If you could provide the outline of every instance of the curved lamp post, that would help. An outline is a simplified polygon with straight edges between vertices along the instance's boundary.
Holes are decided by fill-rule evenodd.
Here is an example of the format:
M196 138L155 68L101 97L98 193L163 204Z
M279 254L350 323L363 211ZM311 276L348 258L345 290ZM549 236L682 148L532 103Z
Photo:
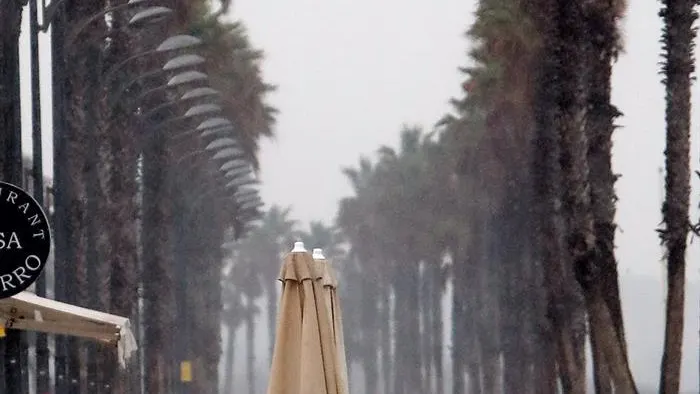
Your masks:
M157 6L151 6L141 11L136 13L129 21L132 26L140 24L149 21L161 20L171 15L173 11L167 7ZM91 23L112 12L145 6L148 0L129 0L128 2L107 8L99 13L94 15L87 21L74 30L75 37ZM54 0L47 6L44 0L42 0L42 24L38 26L42 31L46 32L53 21L59 8L67 0Z
M89 17L82 23L71 30L68 35L66 42L66 47L71 48L81 34L93 23L97 21L104 20L104 17L109 14L134 8L145 7L145 9L135 14L127 23L126 27L139 27L154 23L160 22L173 15L173 10L167 7L159 6L147 6L148 0L131 0L126 3L119 4L105 9ZM111 30L109 34L114 33Z
M139 75L130 81L124 84L119 86L114 96L116 98L112 101L119 101L124 94L129 91L132 86L140 82L146 84L145 80L159 78L164 74L171 73L198 66L204 63L206 59L196 54L187 54L180 55L167 61L167 63L162 67ZM187 71L199 71L195 69Z
M189 35L176 35L168 38L162 42L159 46L154 49L145 51L132 56L112 66L105 75L105 83L108 87L115 73L135 60L152 55L159 55L168 52L191 48L202 44L202 40L196 37Z

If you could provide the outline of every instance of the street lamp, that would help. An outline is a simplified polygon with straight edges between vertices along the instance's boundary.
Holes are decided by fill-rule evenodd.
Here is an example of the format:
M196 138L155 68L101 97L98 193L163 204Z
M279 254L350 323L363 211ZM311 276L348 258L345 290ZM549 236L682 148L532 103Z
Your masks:
M162 67L139 75L135 78L127 83L119 87L118 91L115 95L116 99L114 101L120 100L124 93L129 91L132 85L150 78L159 77L164 73L177 71L202 64L206 60L199 55L189 54L183 54L171 59Z
M192 107L188 109L184 116L188 117L199 116L207 114L219 113L222 112L221 106L214 104L200 104Z
M231 171L231 170L243 168L249 165L250 163L244 160L238 159L235 159L227 161L219 167L222 172Z
M166 108L174 106L191 100L202 99L214 98L218 96L219 92L208 87L197 87L193 88L185 93L179 98L174 100L168 101L153 108L148 111L141 114L141 116L145 118L149 118L154 114Z
M227 188L239 188L252 185L259 184L259 182L252 174L248 173L243 176L233 179L228 183L226 185Z
M141 58L147 56L185 49L194 47L202 44L202 40L196 37L189 35L176 35L170 37L165 40L155 49L145 51L132 56L112 66L105 75L105 83L108 87L115 73L133 61Z
M218 117L216 118L208 119L197 126L196 130L200 131L204 131L205 129L209 129L229 126L233 127L233 124L229 120L225 118Z
M243 152L240 149L236 148L227 147L220 150L213 156L213 160L232 159L242 157Z
M148 0L131 0L126 3L119 4L105 9L87 18L84 22L73 29L69 34L66 41L67 47L71 48L80 35L93 23L100 20L104 20L105 15L115 12L145 6ZM127 24L128 27L138 27L162 21L173 14L173 10L167 7L157 6L148 6L147 8L137 13L131 18Z
M161 20L173 13L172 10L166 7L158 6L151 6L137 13L131 18L130 22L131 26L149 21ZM123 3L106 9L97 14L93 15L89 20L74 31L76 36L87 26L91 23L112 12L144 6L149 0L130 0L126 3ZM42 0L42 24L38 26L42 31L46 32L53 21L59 8L67 0L54 0L47 6L44 0Z
M182 54L168 61L162 68L162 70L169 71L186 67L191 67L203 64L206 60L201 56L194 54Z
M224 137L216 139L208 144L205 148L207 150L215 150L220 149L226 147L237 147L238 143L233 139L228 137Z

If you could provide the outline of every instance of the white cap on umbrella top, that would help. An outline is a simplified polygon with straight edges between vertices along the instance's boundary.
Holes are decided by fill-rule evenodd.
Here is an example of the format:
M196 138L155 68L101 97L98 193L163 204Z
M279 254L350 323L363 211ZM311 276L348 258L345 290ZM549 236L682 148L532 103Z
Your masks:
M303 242L299 241L298 241L294 243L294 247L291 252L293 253L300 252L307 252Z
M314 248L312 254L313 259L316 260L324 260L326 259L321 248Z

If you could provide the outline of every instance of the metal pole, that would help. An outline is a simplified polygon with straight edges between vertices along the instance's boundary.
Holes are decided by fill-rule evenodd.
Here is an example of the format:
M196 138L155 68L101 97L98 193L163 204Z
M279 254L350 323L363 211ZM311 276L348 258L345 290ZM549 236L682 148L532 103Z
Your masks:
M0 1L0 59L0 134L2 134L2 158L0 158L2 166L0 176L4 180L21 187L23 175L21 148L21 112L19 46L19 39L22 5L20 1ZM20 360L22 343L22 336L20 332L15 330L7 330L7 335L3 341L5 346L4 367L5 386L2 392L9 394L20 394L22 389L22 373Z
M55 239L54 266L54 298L61 300L66 300L67 294L66 290L67 270L68 264L72 260L65 236L69 213L68 208L70 204L66 200L64 189L67 181L68 175L62 161L65 160L66 144L66 131L65 74L64 51L65 19L64 4L59 4L52 21L52 81L54 148L54 202L53 229L58 235ZM69 372L67 366L67 337L62 335L55 338L55 394L65 394L68 387L68 381ZM44 21L45 25L50 21Z
M34 197L40 205L44 206L44 185L43 162L41 102L39 40L38 0L30 0L29 5L31 77L32 111L32 140L33 150L32 165ZM30 343L34 343L36 351L37 393L43 394L49 391L49 376L48 372L49 366L48 344L47 335L43 334L30 334ZM46 293L46 275L45 273L38 278L36 285L36 291L37 295L44 297Z

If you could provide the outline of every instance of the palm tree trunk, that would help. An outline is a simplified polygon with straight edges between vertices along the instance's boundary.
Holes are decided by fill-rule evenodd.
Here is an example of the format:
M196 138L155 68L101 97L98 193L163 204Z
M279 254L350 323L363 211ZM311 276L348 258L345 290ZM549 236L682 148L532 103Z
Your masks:
M143 243L143 272L145 315L149 317L145 330L146 362L146 392L156 394L168 393L171 350L173 344L174 286L173 269L174 265L170 239L171 225L171 210L167 187L168 182L167 167L169 162L167 148L162 135L152 135L143 151L143 218L142 225ZM144 131L153 134L153 129Z
M465 382L466 354L471 344L470 341L473 335L474 329L467 330L466 328L474 325L465 318L465 312L466 304L474 303L472 299L465 297L466 293L469 288L466 282L463 270L469 267L469 261L461 261L462 253L458 253L459 247L453 247L452 258L452 345L451 353L452 363L452 394L464 394L466 389Z
M690 185L690 168L689 164L690 134L691 76L694 69L693 48L696 31L693 25L698 16L694 9L696 2L692 0L669 1L665 0L660 14L664 22L663 37L665 63L663 69L666 88L666 194L662 211L665 228L661 233L661 238L667 249L667 284L666 323L664 349L661 370L660 393L669 394L679 393L683 335L684 329L685 271L685 257L687 244Z
M228 327L227 343L225 352L226 358L225 364L224 385L224 389L223 393L233 393L233 390L235 378L235 338L236 329L235 325L229 322Z
M248 394L257 394L256 387L256 377L255 370L256 366L255 347L254 348L255 340L255 319L253 299L249 296L247 300L246 311L247 315L246 324L247 374Z
M428 328L431 327L430 320L429 306L431 303L431 288L432 282L430 279L430 269L427 263L423 262L420 264L419 291L418 297L419 303L419 344L420 354L421 376L421 388L422 392L431 392L430 386L431 372L430 353L431 339L431 333Z
M559 24L560 6L557 0L543 0L534 17L543 41L534 101L535 115L535 150L534 175L535 193L541 222L538 230L540 254L543 261L544 283L548 291L548 315L552 328L551 333L554 337L549 340L557 343L559 373L566 388L572 393L581 394L585 393L585 380L582 369L575 358L576 341L572 316L567 310L575 307L577 298L575 284L570 277L571 269L563 245L564 226L560 203L563 186L559 133L557 126L560 117L559 102L563 88L558 80L561 56L559 50L562 45L559 35Z
M269 341L269 352L268 356L270 361L274 350L276 329L276 320L278 296L277 295L277 282L270 280L266 280L267 308L267 318Z
M433 291L432 304L430 307L432 314L432 333L433 337L432 352L432 360L434 367L435 382L436 386L434 394L444 394L444 378L443 355L443 320L442 297L444 293L443 284L442 271L441 264L435 264L433 278Z
M377 283L373 278L363 278L362 289L362 296L363 298L361 315L362 326L364 330L363 341L362 345L363 347L362 355L365 386L365 392L370 393L374 393L378 392L379 384L379 367L378 358L379 352L377 326L378 322L376 316L378 292Z
M383 382L384 394L391 394L392 370L392 366L394 363L392 362L391 339L391 331L390 327L391 321L391 290L389 286L386 286L380 289L380 301L378 313L380 328L380 342L379 346L381 350L382 358L381 366Z

